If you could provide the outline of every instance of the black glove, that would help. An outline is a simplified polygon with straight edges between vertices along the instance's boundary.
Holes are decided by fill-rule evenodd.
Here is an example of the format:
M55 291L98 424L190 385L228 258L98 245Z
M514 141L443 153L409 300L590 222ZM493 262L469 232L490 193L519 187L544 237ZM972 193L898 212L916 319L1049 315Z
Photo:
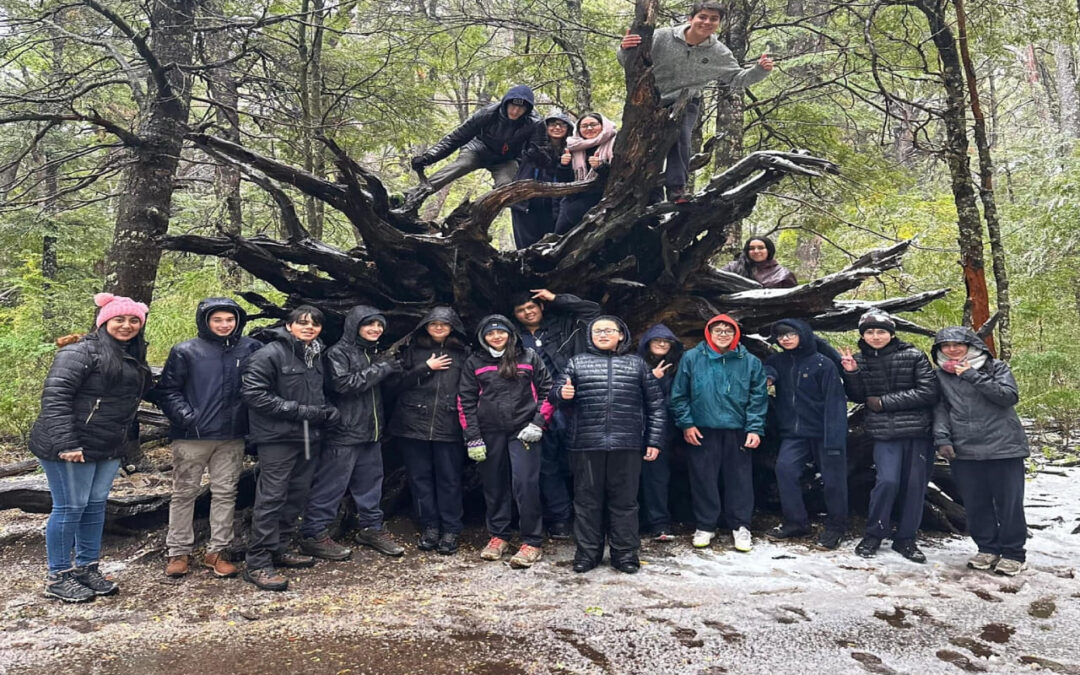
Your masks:
M325 405L320 408L325 427L335 427L341 420L341 416L340 412L336 407L329 405Z
M866 399L866 404L869 409L875 412L879 412L883 411L883 407L882 402L880 397L876 396L868 396Z
M314 424L320 424L325 418L325 412L321 409L325 406L299 405L297 409L297 415L299 419L308 421Z
M412 158L410 163L413 170L415 171L423 169L427 166L427 162L423 156L417 156Z

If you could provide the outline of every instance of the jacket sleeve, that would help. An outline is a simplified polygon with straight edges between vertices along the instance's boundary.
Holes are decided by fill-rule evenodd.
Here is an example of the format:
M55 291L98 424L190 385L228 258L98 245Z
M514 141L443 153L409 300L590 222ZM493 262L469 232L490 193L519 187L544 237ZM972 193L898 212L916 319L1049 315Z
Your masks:
M46 377L42 394L39 419L57 455L80 447L80 443L73 424L73 412L74 398L92 367L92 358L85 347L81 347L77 344L63 349L58 352Z
M170 352L162 371L152 399L161 409L171 422L181 428L187 428L193 422L195 415L194 410L184 396L184 390L188 377L188 363L181 350L174 347Z
M250 357L241 375L241 397L250 409L267 416L277 416L294 421L301 419L298 412L300 406L297 401L287 400L276 394L274 385L277 375L278 367L273 358L273 352L268 348L264 348Z
M913 364L915 385L913 389L887 393L880 397L883 410L888 411L922 408L932 408L938 400L938 381L928 358L920 352L918 357Z
M758 358L750 355L751 360L748 407L746 413L746 432L764 435L768 404L767 385L763 366Z
M856 356L856 361L858 365L858 370L851 372L841 369L841 373L846 393L849 399L854 403L865 404L866 398L866 392L865 383L863 379L864 373L863 365Z
M1011 370L1006 363L996 360L988 361L987 367L983 369L972 368L964 372L960 377L971 384L977 392L996 405L1003 407L1011 407L1016 405L1019 400L1018 388Z
M534 351L530 350L533 369L533 382L536 389L536 396L537 408L534 416L533 423L540 427L545 428L552 415L553 407L548 398L553 387L551 376L543 362L542 358Z
M580 297L567 293L561 293L556 295L555 299L547 305L548 309L555 310L566 315L571 316L578 321L583 321L590 320L600 315L601 311L600 305L594 302L582 299Z
M674 376L669 404L669 410L674 418L676 426L683 430L695 426L691 413L690 399L691 389L691 369L690 364L692 359L688 353L682 359Z
M719 80L733 89L743 89L765 79L769 73L758 64L744 69L730 50L725 47L720 50Z
M367 392L372 389L394 372L395 364L391 361L385 361L374 363L358 370L350 368L350 363L347 355L343 350L331 349L327 354L330 390L338 394L354 394Z
M832 365L831 361L826 360L822 372L822 392L824 396L825 409L824 428L824 448L834 450L843 449L846 445L848 431L847 410L847 402L841 377L836 367Z
M481 438L477 415L477 409L479 398L479 387L475 372L475 362L470 358L465 361L460 378L458 397L458 404L459 416L466 440L475 440Z
M492 104L477 111L453 131L445 136L427 151L422 156L427 164L432 164L446 157L478 135L489 119L492 111L497 109L499 104Z
M665 404L665 396L659 380L653 376L647 364L642 359L641 364L642 374L641 383L647 423L646 432L646 446L666 450L663 446L667 421L667 412Z
M952 445L951 428L950 407L945 397L942 396L934 407L933 431L934 444L939 447L946 445Z

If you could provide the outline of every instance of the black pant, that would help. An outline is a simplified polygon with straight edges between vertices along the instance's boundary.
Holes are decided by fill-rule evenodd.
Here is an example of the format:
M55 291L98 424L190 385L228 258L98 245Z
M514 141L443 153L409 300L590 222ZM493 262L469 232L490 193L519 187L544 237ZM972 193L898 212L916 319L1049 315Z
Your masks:
M544 523L549 527L555 523L567 523L573 518L570 479L569 453L565 444L565 413L561 410L556 410L541 440L542 458L540 472L540 490L542 502Z
M874 459L876 474L876 481L870 497L865 534L882 539L890 536L891 521L894 510L900 512L895 531L891 534L895 545L915 540L921 520L930 471L934 462L934 446L928 437L891 440L877 440L874 444Z
M662 531L671 532L671 519L669 507L670 461L672 442L668 442L654 461L641 463L640 502L642 514L642 521L645 531L651 534L656 534Z
M527 211L511 208L512 227L516 248L520 249L525 248L535 243L549 233L554 232L558 216L558 208L561 198L553 200L545 199L536 199L530 200Z
M597 563L602 559L605 539L604 522L605 514L608 520L607 538L610 544L612 564L637 560L639 545L637 490L642 462L643 450L616 450L612 451L578 451L570 453L574 476L574 533L577 545L577 558Z
M582 193L567 196L563 198L555 228L555 233L561 235L568 232L580 223L586 212L598 203L603 195L603 188L598 191L592 190Z
M733 531L745 526L749 530L754 504L754 496L752 480L752 451L742 448L746 434L740 430L699 428L702 435L701 446L687 446L687 457L689 472L692 507L697 529L715 532L721 513L721 503L719 486L721 477L723 481L723 511L728 527Z
M539 443L533 443L528 448L514 436L506 434L483 434L486 447L486 459L479 463L485 501L487 525L490 535L507 541L512 537L511 524L513 507L516 502L519 518L519 529L523 543L540 548L543 541L539 477L542 451Z
M319 444L313 444L311 459L305 459L303 443L286 444L259 444L258 449L258 471L249 542L246 558L248 568L253 570L273 567L273 555L284 552L298 524L298 519L305 506L313 475L319 460Z
M466 453L461 443L400 438L397 443L406 468L415 516L421 529L433 528L445 533L459 534L463 529L463 496L462 477Z
M827 515L825 521L826 529L836 531L846 531L848 515L847 467L846 448L831 450L823 448L823 439L799 438L785 438L781 442L775 467L778 488L784 520L788 524L805 528L809 526L809 519L802 494L802 477L807 463L812 460L819 468L822 478Z
M1023 505L1025 486L1025 468L1023 457L997 460L952 460L951 471L959 489L966 512L968 530L979 551L1022 562L1027 558L1025 548L1027 529Z

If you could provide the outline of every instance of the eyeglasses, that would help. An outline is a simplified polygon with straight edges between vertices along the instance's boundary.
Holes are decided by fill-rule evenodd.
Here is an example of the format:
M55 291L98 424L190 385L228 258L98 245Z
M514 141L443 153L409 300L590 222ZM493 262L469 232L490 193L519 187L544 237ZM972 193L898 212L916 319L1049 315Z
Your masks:
M719 336L735 336L735 330L725 329L718 329L716 330L711 330L711 334Z
M597 336L610 336L618 334L622 332L617 329L611 328L605 328L601 329L593 329L591 332L592 335Z
M596 122L598 123L580 123L578 128L583 129L600 128L603 124Z
M786 341L798 338L798 333L785 333L777 337L777 340L782 341Z

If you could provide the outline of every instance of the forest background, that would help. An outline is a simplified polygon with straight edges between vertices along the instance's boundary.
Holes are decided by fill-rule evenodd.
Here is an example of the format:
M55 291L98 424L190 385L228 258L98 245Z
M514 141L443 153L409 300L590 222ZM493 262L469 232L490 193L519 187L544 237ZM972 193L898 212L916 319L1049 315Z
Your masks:
M124 215L137 191L138 157L148 145L133 141L176 124L177 101L160 93L183 91L186 129L206 130L320 176L333 177L333 157L318 137L334 141L395 191L416 184L407 160L518 82L533 86L542 115L556 107L577 114L592 108L619 122L626 90L614 47L633 19L634 3L616 0L416 0L412 2L169 0L0 1L0 292L0 437L23 439L36 416L41 386L59 335L85 330L94 318L91 298L124 263L115 243L139 240ZM976 218L978 241L966 251L985 255L991 309L1008 309L1006 344L1022 390L1021 413L1066 424L1080 416L1080 156L1080 107L1076 65L1080 20L1080 2L769 0L733 3L719 35L746 64L768 50L778 68L742 100L718 88L708 91L694 145L710 156L697 184L751 151L803 149L840 165L839 178L787 180L764 195L716 261L723 263L748 234L770 234L778 243L778 258L804 281L841 268L864 251L915 236L903 268L866 283L849 296L872 299L948 287L954 291L910 318L931 328L960 323L970 314L960 260L955 170L950 174L947 73L928 20L937 16L970 62L963 104L973 187L993 196L1000 228L999 266L993 272L984 215ZM281 214L270 195L239 170L172 136L174 163L166 222L169 233L282 235ZM284 296L221 259L165 252L151 278L153 301L147 328L151 363L161 364L172 344L192 336L194 307L200 298L251 289L279 302ZM350 223L320 202L293 192L300 220L310 233L343 249L357 244ZM427 200L421 215L435 217L490 189L487 172L477 172ZM687 4L664 2L660 26L684 20ZM505 212L491 230L501 249L513 246ZM979 127L986 131L984 157L975 152ZM1008 271L1008 303L995 284ZM854 334L830 335L838 344L853 344ZM182 32L179 50L162 47Z

